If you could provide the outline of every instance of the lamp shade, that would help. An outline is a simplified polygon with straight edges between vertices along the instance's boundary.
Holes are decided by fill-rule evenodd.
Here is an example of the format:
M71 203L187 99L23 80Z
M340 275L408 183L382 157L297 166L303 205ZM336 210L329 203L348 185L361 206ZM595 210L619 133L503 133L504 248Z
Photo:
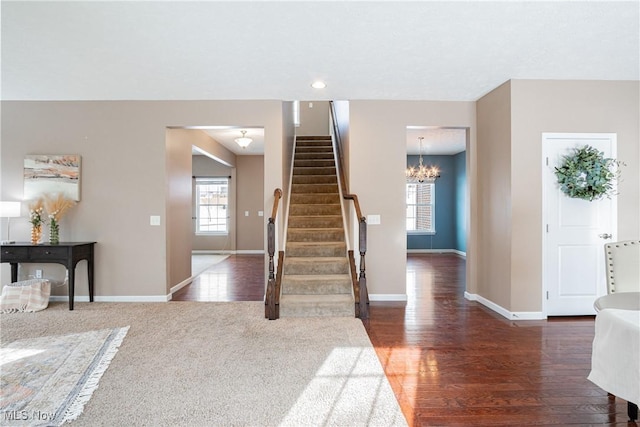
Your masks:
M14 201L0 201L0 217L8 217L6 218L15 217L20 217L21 213L21 203Z

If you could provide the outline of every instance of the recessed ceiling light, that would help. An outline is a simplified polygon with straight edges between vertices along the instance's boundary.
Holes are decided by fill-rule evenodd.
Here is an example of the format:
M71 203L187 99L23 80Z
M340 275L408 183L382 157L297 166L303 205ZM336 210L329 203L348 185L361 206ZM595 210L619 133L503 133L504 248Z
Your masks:
M314 81L311 86L315 89L322 89L326 88L326 83L325 83L322 81Z

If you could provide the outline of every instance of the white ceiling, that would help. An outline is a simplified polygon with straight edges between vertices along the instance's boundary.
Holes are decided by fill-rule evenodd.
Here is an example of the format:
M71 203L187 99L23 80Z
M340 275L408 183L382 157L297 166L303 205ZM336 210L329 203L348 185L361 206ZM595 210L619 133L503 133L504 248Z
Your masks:
M450 155L459 153L466 150L466 129L456 128L446 128L415 126L408 126L406 134L407 154L414 155L418 155L422 153L424 155ZM419 137L424 137L421 148Z
M414 155L422 154L427 155L450 155L459 153L466 150L466 130L458 128L448 128L417 126L409 126L406 133L407 154ZM202 131L237 155L259 155L264 153L264 128L225 126L223 127L198 127L197 130ZM250 137L254 140L247 148L241 149L234 140L241 136L241 130L247 130L246 136ZM421 152L419 137L424 137ZM194 149L193 155L202 155L202 153Z
M523 2L515 1L373 1L204 1L194 2L176 1L1 1L1 99L6 100L220 100L233 99L324 100L384 99L474 101L509 79L561 79L636 80L640 78L640 2L578 1ZM315 90L309 86L314 79L326 80L327 89Z
M238 155L260 155L264 153L264 128L227 126L223 127L206 127L198 128L229 150ZM247 148L241 148L234 140L242 136L241 131L246 131L246 136L254 140ZM193 149L193 154L198 155L203 154Z

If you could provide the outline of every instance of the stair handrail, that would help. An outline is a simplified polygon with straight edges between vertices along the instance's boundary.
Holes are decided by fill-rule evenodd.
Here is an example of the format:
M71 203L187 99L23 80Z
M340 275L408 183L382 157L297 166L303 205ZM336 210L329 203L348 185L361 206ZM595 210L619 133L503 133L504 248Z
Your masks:
M366 218L362 213L359 201L357 195L349 192L343 165L342 144L333 101L330 101L330 113L333 130L333 136L332 141L336 155L337 168L344 199L353 201L356 213L359 223L359 242L360 264L359 276L357 281L352 281L354 292L356 317L363 319L368 319L368 310L369 300L366 279L366 269L365 258L367 247L367 227ZM351 268L355 268L355 262L350 262Z
M274 190L274 199L271 217L268 218L267 231L267 238L269 262L269 271L268 280L265 298L265 317L272 321L279 317L279 292L281 273L282 258L283 252L280 253L278 265L278 276L275 275L274 257L275 253L275 223L280 199L282 198L283 192L279 187Z

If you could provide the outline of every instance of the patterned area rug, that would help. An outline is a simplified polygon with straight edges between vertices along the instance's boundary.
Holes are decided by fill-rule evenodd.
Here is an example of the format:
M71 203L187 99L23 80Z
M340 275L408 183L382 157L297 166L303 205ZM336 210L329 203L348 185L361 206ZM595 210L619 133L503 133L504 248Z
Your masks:
M58 426L79 416L96 388L101 377L108 367L129 329L128 327L108 329L58 336L51 336L15 341L0 348L0 425Z

